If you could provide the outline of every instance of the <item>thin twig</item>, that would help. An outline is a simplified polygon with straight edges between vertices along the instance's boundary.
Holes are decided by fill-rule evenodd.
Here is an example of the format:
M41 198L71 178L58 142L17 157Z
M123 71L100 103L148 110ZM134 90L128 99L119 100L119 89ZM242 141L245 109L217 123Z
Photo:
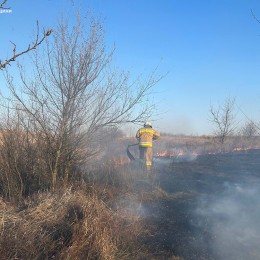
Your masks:
M7 0L4 0L0 5L0 9L8 10L11 8L9 7L4 7L5 3L6 5Z
M15 61L16 58L37 48L45 39L46 38L51 35L50 34L54 31L51 29L46 31L44 30L42 38L39 41L39 30L38 21L37 24L37 33L35 42L31 43L34 45L29 45L27 49L18 53L16 53L16 44L12 42L11 42L13 45L14 46L13 51L13 56L5 60L6 61L2 63L1 59L0 61L0 70L4 69L7 65L10 65L10 62Z
M260 21L255 15L252 9L251 8L251 13L254 19L259 23L260 23Z

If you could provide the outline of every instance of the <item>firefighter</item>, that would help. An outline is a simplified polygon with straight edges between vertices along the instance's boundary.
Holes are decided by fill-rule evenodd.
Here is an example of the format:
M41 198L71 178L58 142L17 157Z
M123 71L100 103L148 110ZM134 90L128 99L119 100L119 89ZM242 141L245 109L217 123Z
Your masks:
M140 158L141 159L145 161L146 168L148 172L151 170L152 164L152 155L153 157L152 151L153 141L159 138L161 134L152 128L152 124L149 122L145 122L144 125L144 127L138 130L136 134L136 138L137 138L139 142L139 146Z

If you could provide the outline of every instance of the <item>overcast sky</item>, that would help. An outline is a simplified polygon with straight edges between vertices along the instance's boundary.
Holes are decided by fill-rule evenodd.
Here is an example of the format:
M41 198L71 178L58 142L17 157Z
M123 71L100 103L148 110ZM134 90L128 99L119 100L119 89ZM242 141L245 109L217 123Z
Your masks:
M11 8L11 13L0 13L0 56L3 60L7 54L11 54L12 46L10 40L16 43L18 50L25 48L32 38L36 27L36 19L44 28L50 28L55 24L62 13L74 15L78 7L83 12L90 10L96 15L103 17L107 44L111 47L114 43L116 47L114 63L119 67L125 70L130 70L134 74L151 71L159 65L158 73L162 75L168 73L157 85L154 91L153 100L157 105L159 115L151 119L155 128L164 132L194 134L209 134L212 130L212 126L208 120L208 112L210 104L217 105L224 101L227 97L235 97L237 104L247 116L260 122L260 23L253 18L252 11L260 21L260 0L254 0L130 0L93 0L89 1L77 0L8 0L8 4ZM237 120L241 122L245 119L238 109L237 114ZM1 90L5 89L3 79L0 74Z

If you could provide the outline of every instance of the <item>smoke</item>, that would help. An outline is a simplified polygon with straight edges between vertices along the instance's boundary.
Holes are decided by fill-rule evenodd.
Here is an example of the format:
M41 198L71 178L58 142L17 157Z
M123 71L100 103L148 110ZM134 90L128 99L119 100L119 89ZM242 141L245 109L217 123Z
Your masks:
M196 211L196 214L199 220L197 223L200 227L207 227L208 231L212 234L210 244L213 254L218 259L242 259L253 260L260 259L260 221L260 187L259 180L254 178L244 183L224 183L224 192L216 196L209 197L201 196L199 206Z
M187 153L182 155L177 156L175 160L173 161L176 162L190 162L196 160L196 159L198 155L198 154L191 153Z
M113 203L114 205L113 206L116 211L122 215L130 217L135 217L139 218L140 217L145 218L147 214L146 210L138 198L131 196L133 197L122 196L124 197L119 198Z
M198 154L186 152L188 153L184 154L171 156L160 156L154 157L153 161L157 164L161 164L162 165L174 163L185 162L189 162L193 161L197 159Z

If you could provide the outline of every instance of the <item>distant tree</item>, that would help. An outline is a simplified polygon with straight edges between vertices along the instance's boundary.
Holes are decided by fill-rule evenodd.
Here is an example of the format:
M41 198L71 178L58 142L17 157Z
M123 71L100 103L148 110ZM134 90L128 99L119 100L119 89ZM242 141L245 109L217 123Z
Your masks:
M18 87L10 75L6 76L9 88L12 94L12 111L19 111L26 132L30 132L34 139L34 143L39 147L41 155L40 161L45 161L50 175L53 191L57 186L57 181L61 180L66 185L76 170L84 170L84 166L88 158L102 148L102 142L98 142L100 134L105 128L116 127L125 123L143 122L144 119L150 117L152 112L150 104L146 101L151 89L161 78L152 74L145 79L141 76L131 82L129 73L118 72L111 69L111 59L113 55L113 51L108 52L104 40L104 35L102 24L94 18L89 19L78 16L76 24L71 27L68 21L60 23L51 40L46 42L45 48L36 49L34 59L35 71L32 78L31 70L27 76L20 65L20 76L21 88Z
M249 138L256 136L258 133L259 129L256 123L252 121L251 121L247 123L242 127L241 132L242 136Z
M17 47L15 43L11 43L13 44L13 52L12 56L5 59L5 61L2 61L0 58L0 70L3 70L8 64L9 66L11 62L15 61L18 57L35 49L52 33L52 30L43 31L43 34L41 38L40 38L39 34L39 30L38 21L37 24L37 34L34 41L24 50L19 52L17 52ZM0 9L10 9L10 7L5 7L7 0L4 0L0 5Z
M220 143L223 144L225 143L227 137L233 134L235 130L235 124L234 109L235 99L233 98L227 98L223 104L222 104L217 107L210 106L209 113L210 118L209 119L212 124L213 122L213 124L215 128L214 133L218 138Z

